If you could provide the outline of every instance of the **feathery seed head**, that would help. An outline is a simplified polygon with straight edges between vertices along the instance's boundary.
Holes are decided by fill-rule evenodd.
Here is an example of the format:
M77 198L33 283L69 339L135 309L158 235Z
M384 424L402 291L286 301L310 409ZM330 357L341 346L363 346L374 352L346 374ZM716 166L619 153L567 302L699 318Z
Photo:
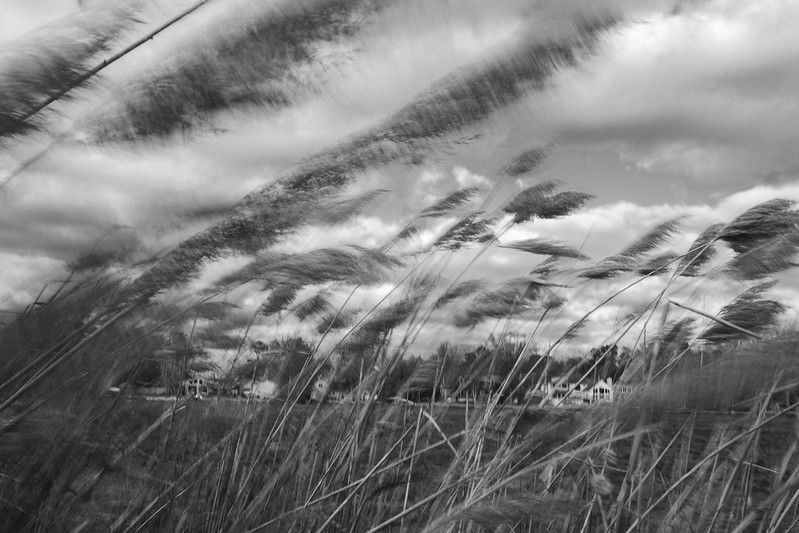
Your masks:
M579 259L582 260L589 259L582 252L570 246L555 240L540 238L533 238L508 244L502 245L503 248L518 250L538 255L548 255L553 258L558 257Z
M495 223L494 218L484 217L483 212L479 211L470 214L454 224L440 237L434 242L433 247L441 249L456 250L472 243L485 242L494 238L491 232L491 226Z
M736 255L725 270L733 279L744 280L758 280L773 275L798 265L796 256L799 251L799 230L795 229L789 232L764 242Z
M297 317L301 321L312 315L322 315L332 309L330 302L330 292L324 288L312 296L295 305L292 309L292 311Z
M692 277L698 275L702 267L712 259L716 252L715 242L725 224L717 223L709 226L696 238L676 268L677 273L681 276Z
M291 284L280 285L272 290L267 300L262 305L260 309L260 313L265 316L269 316L280 312L287 308L293 301L299 291L299 287Z
M468 203L479 191L479 187L470 187L454 192L438 202L425 209L420 213L419 217L424 218L432 218L445 216Z
M532 148L520 154L505 166L503 170L507 176L514 177L534 171L546 157L546 151L540 148Z
M437 309L446 305L453 301L467 297L484 288L485 284L485 280L467 280L455 284L440 297L436 301L433 308Z
M720 310L719 317L735 325L757 334L764 332L775 325L779 317L787 309L785 305L779 302L764 298L763 294L775 285L775 280L756 285L748 289ZM739 331L719 323L713 323L698 337L707 343L716 344L735 341L744 338L744 334Z
M726 242L736 253L743 253L759 245L764 241L781 235L796 230L799 225L799 212L793 209L795 203L789 200L781 199L773 199L749 209L724 226L718 235L718 239Z
M663 274L667 272L678 256L676 253L670 251L651 257L638 267L637 272L642 275L649 276Z

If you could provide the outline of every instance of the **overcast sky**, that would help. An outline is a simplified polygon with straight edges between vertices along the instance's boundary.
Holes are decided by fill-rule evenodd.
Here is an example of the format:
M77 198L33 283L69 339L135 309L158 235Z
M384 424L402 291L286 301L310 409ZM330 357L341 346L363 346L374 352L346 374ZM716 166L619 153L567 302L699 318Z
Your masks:
M792 0L720 0L685 2L601 2L626 17L578 68L561 70L542 91L535 91L461 133L468 143L448 143L419 166L393 166L369 170L348 190L355 193L382 187L390 191L345 226L310 228L280 246L294 251L345 242L379 247L420 209L459 187L480 186L482 197L498 202L543 179L554 178L597 197L576 215L564 219L518 225L501 238L505 242L542 235L573 243L597 260L614 253L651 226L675 215L689 215L670 247L679 252L709 223L727 220L759 202L777 197L799 200L799 3ZM246 2L217 0L108 69L96 85L77 94L73 101L56 109L50 131L70 133L0 192L0 307L11 308L30 302L44 283L64 275L66 263L93 247L99 238L139 240L150 253L172 245L198 227L185 227L180 215L193 209L232 204L251 190L280 176L297 162L373 126L448 73L513 46L521 33L558 34L564 13L597 8L598 2L498 0L396 0L348 37L317 48L318 63L297 74L297 97L282 109L225 113L213 117L212 129L155 141L98 145L80 141L86 119L99 109L111 108L134 82L208 43L202 39L247 15ZM42 25L96 3L67 0L4 0L0 28L0 47ZM651 298L658 280L639 285L596 315L573 346L578 349L609 339L619 319ZM469 277L500 279L524 274L540 259L504 249L485 254L469 272ZM591 283L571 293L572 303L544 328L544 339L556 338L577 317L613 289L613 283ZM686 283L679 296L712 312L746 286L717 276L696 293L697 283ZM189 1L147 1L137 24L119 38L124 45L181 10ZM0 173L6 172L53 142L47 134L27 137L0 146ZM499 172L512 157L532 146L545 146L549 156L535 174L514 179ZM495 326L486 323L466 335L443 325L448 317L440 315L419 344L426 351L443 339L477 340ZM799 302L796 279L786 278L774 293L791 306ZM279 324L268 319L254 330L265 336L276 329L303 332L303 326L288 319ZM355 304L374 301L387 291L391 284L364 289ZM474 249L452 259L450 276L471 259ZM430 240L453 220L434 222L421 238ZM235 258L209 268L209 277L243 261ZM239 294L243 307L257 305L264 295ZM520 320L512 328L526 332L532 325ZM130 228L106 235L119 224ZM281 0L268 5L280 10Z

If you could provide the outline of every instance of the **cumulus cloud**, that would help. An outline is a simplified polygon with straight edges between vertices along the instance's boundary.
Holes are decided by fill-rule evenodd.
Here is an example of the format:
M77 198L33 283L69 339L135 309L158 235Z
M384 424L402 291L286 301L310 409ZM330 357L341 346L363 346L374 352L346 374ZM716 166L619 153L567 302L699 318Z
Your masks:
M379 248L422 209L456 189L477 186L483 192L472 207L495 210L521 189L553 176L598 197L587 208L568 218L517 225L501 237L503 242L543 237L568 242L596 260L617 252L654 224L684 214L683 232L668 246L681 253L709 223L728 220L752 205L776 197L799 200L799 106L799 38L793 23L799 16L799 6L789 0L684 2L606 0L590 8L593 13L608 9L628 16L577 69L562 69L540 90L478 122L457 128L449 143L410 164L399 163L363 171L347 193L386 188L390 193L344 224L307 227L275 248L286 253L352 243ZM201 227L184 222L186 211L234 205L245 194L276 179L316 153L372 129L448 73L501 53L520 41L520 32L542 40L563 30L562 23L587 4L573 1L467 0L456 4L411 0L393 3L363 26L351 40L320 45L315 51L335 63L313 73L315 88L279 110L225 113L214 118L217 131L132 145L92 147L75 143L58 144L7 188L0 199L0 248L5 266L0 279L0 296L12 305L24 305L42 283L63 273L65 263L82 254L112 226L124 224L136 232L148 253L170 246ZM230 16L229 7L216 7L109 69L100 86L64 108L64 126L79 122L97 101L112 101L130 79L158 64L178 43L194 40L220 11ZM620 318L648 301L659 280L637 285L593 316L572 346L585 347L610 337ZM72 2L11 1L0 21L0 42L70 12ZM506 249L493 249L469 268L467 277L508 278L527 273L541 258ZM555 339L619 283L587 283L542 331L542 343ZM466 332L453 329L445 313L436 313L418 341L421 351L448 337L477 343L500 325L485 322ZM500 169L530 146L546 146L549 156L535 172L510 179ZM425 221L415 239L397 248L398 253L411 252L427 247L457 219ZM52 139L32 138L2 152L3 169L7 171L48 144ZM474 248L425 265L449 280L467 266L477 252ZM208 265L189 289L198 290L246 261L241 257ZM712 297L701 302L710 310L719 309L740 287L714 278L705 288ZM256 334L312 333L312 328L289 317L255 326ZM350 305L359 309L379 300L389 287L362 288ZM142 29L183 7L160 2L149 8ZM262 294L238 294L246 313L262 304ZM799 304L792 277L781 285L783 298ZM535 315L528 321L512 321L509 327L524 331L534 327ZM692 302L695 285L686 280L682 296Z
M14 311L31 303L43 289L45 283L50 282L57 284L58 277L62 279L67 274L62 262L50 257L38 255L27 255L5 252L0 252L0 262L3 266L0 270L0 309L7 311ZM0 321L8 319L10 315L0 314Z
M794 2L771 0L764 2L716 1L686 13L649 15L644 21L626 25L606 41L603 52L582 72L566 72L543 115L547 125L562 142L602 146L617 153L621 160L643 173L665 178L688 178L701 193L712 187L739 187L758 182L796 180L799 163L794 147L799 139L795 95L799 86L799 39L787 22L799 16L799 9Z

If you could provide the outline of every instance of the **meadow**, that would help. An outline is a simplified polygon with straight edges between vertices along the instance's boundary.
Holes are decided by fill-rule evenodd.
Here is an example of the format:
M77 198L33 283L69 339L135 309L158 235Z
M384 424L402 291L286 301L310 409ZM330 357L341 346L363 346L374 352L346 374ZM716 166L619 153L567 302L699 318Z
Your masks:
M405 322L426 321L426 310L454 300L451 287L433 301L414 294L375 310L348 328L334 350L310 354L289 365L290 353L283 353L277 368L295 367L270 401L180 397L148 402L129 393L155 359L166 378L180 361L185 376L203 369L196 350L188 354L175 350L175 337L187 323L185 310L165 305L119 305L129 286L110 275L99 281L91 269L64 283L50 300L28 308L3 328L4 368L2 483L3 527L7 530L346 530L350 531L495 529L584 531L791 530L797 517L796 353L799 335L774 328L782 306L763 294L774 281L753 285L696 333L694 317L668 322L669 301L661 296L620 329L660 311L660 332L626 364L631 391L610 402L574 409L552 408L546 399L529 397L521 406L504 400L512 388L531 387L537 366L555 366L555 357L530 353L536 329L515 353L500 385L476 405L466 406L447 400L391 403L380 396L395 368L404 361L409 342L389 343L391 331ZM764 249L762 233L740 227L787 217L786 202L767 202L716 228L714 241L701 236L691 250L667 264L683 265L664 280L664 294L724 236L743 251ZM513 279L513 294L482 292L466 312L509 318L552 286L531 278L523 284ZM448 357L417 360L403 382L399 396L443 383ZM503 350L485 350L466 367L457 368L462 389L498 363ZM560 381L585 381L612 351L609 346L561 371ZM323 401L336 377L360 366L350 404ZM307 263L285 258L293 273L340 272L340 265ZM192 309L225 317L229 304L210 306L206 299ZM670 220L641 237L649 242L676 228ZM697 364L696 344L717 347ZM592 277L609 261L618 270L618 260L605 260L585 270ZM323 396L312 401L310 391L321 383ZM538 325L554 306L540 306ZM633 276L631 284L652 275L650 271ZM627 248L650 249L638 242Z
M113 226L88 249L72 249L66 276L49 281L27 305L5 311L0 329L0 531L574 531L799 531L799 333L784 319L790 309L779 293L790 285L799 244L799 209L785 197L759 202L694 234L685 230L686 218L653 212L632 241L612 243L615 253L598 259L556 235L509 239L518 228L577 218L595 196L539 173L548 148L530 145L496 168L491 178L520 186L486 192L474 185L447 192L405 217L389 238L299 249L280 246L313 227L343 227L394 193L355 187L379 169L410 169L481 140L471 129L544 89L557 72L581 67L625 19L605 9L559 13L569 20L541 38L525 34L514 45L444 76L375 125L297 162L232 205L204 205L175 214L179 228L166 248L155 250L144 235L132 244ZM304 0L276 9L250 8L212 35L101 105L91 99L101 72L200 9L205 1L140 34L137 7L92 8L13 45L0 60L0 138L5 148L47 138L44 149L28 153L2 181L0 188L23 178L58 146L73 150L136 149L176 144L185 136L218 133L216 120L228 113L279 113L293 104L305 71L317 66L319 48L347 43L387 7L368 0ZM563 352L593 321L643 285L647 302L619 317L586 358ZM611 401L566 409L551 393L537 394L548 384L583 384L610 377L624 385ZM421 341L450 330L491 332L468 356L445 342L436 354L418 352ZM188 378L213 375L224 390L247 389L250 397L196 399L178 394ZM513 277L473 275L483 260L510 249L529 272ZM312 334L289 338L261 338L253 332L264 323L279 325L290 319ZM464 405L453 400L489 376L480 401ZM710 312L697 302L727 291L736 293L719 309ZM62 105L84 105L68 129L59 129ZM357 299L376 285L389 286L375 301ZM158 386L166 395L147 401L141 390ZM262 400L252 392L267 380L273 386Z

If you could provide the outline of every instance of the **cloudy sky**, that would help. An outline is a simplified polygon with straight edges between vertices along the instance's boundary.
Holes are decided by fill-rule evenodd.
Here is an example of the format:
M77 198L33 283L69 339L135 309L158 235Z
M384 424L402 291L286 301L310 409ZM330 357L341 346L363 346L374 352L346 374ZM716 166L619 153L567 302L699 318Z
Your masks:
M0 190L0 307L11 310L32 300L44 284L65 275L67 263L94 247L132 241L146 254L160 252L201 227L183 217L194 210L231 205L249 192L286 174L298 163L374 127L449 74L512 53L526 39L557 40L572 30L573 20L606 10L621 19L574 68L562 68L539 86L435 144L421 164L368 168L346 191L351 194L382 188L389 191L346 224L309 228L280 244L278 249L294 251L338 244L382 245L424 207L458 188L477 186L485 206L494 210L521 190L551 177L595 196L581 212L563 219L514 225L501 242L546 236L571 243L596 260L612 254L654 225L674 216L687 215L681 230L666 248L682 252L709 223L726 221L759 202L778 197L799 200L799 3L791 0L619 1L588 2L553 0L396 0L383 10L367 13L342 35L312 44L311 60L294 67L274 82L291 97L281 105L243 108L212 113L182 132L131 141L98 142L96 131L109 132L130 94L162 72L207 52L254 17L277 17L291 1L254 2L215 0L107 69L93 84L53 108L40 132L15 137L0 144L0 175L7 174L32 157L41 156ZM0 67L25 47L27 33L66 16L95 16L103 2L64 0L4 0L0 29ZM611 338L620 318L650 300L661 280L648 280L597 312L573 346L578 350ZM594 282L569 290L570 304L549 321L541 334L544 342L558 337L573 321L620 285ZM720 276L679 284L675 297L713 312L747 286ZM466 276L498 280L525 274L540 258L496 248L482 255ZM186 1L145 0L135 22L120 32L111 48L124 46L192 4ZM448 326L448 316L435 316L418 349L428 350L441 340L475 341L497 325L486 323L467 333ZM530 147L544 147L548 157L534 173L511 178L500 171L512 158ZM305 326L289 318L282 321L265 320L254 329L264 336L276 330L303 332ZM799 304L797 280L787 276L774 293L787 304ZM367 306L390 290L391 282L361 290L352 305ZM413 245L429 243L457 219L432 221ZM448 259L445 277L452 278L478 252L474 248ZM199 284L241 264L243 258L235 257L207 267ZM236 296L244 309L259 305L264 294L244 291ZM535 318L515 322L511 329L528 332ZM45 43L57 30L41 32Z

